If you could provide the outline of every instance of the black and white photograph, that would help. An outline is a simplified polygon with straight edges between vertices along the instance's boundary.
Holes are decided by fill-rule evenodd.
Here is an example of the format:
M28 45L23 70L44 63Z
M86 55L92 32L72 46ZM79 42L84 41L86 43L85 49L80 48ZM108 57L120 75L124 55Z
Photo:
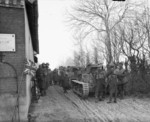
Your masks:
M150 122L150 0L0 0L0 122Z

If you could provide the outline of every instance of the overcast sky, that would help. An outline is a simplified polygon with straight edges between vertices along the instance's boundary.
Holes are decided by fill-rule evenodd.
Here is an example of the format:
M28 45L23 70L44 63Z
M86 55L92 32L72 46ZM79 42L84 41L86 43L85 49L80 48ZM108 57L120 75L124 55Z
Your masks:
M73 41L72 37L70 33L69 27L65 26L68 24L65 22L66 18L66 10L70 10L69 9L73 4L73 0L38 0L39 12L39 40L40 54L38 55L39 59L39 63L45 62L49 62L50 64L50 68L52 68L52 69L60 65L69 57L73 57L73 52L74 48ZM139 0L142 1L146 1L144 0ZM133 0L131 1L135 1L137 0Z
M69 32L69 27L65 26L68 24L64 21L66 21L66 11L72 4L72 0L40 0L38 1L39 11L39 40L40 46L39 44L40 50L39 59L39 63L45 62L49 62L52 69L64 62L67 57L71 57L72 55L73 49L73 45L71 35Z

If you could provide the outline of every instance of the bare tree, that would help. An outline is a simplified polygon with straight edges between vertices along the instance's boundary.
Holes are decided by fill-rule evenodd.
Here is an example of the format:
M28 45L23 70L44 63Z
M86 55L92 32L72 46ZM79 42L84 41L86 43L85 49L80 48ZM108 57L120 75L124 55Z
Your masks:
M121 42L119 37L119 33L118 33L116 28L114 28L111 34L112 42L111 40L112 46L112 53L114 62L119 62L119 60L121 53Z
M143 10L140 14L139 12L137 16L136 14L136 24L138 25L144 36L144 38L146 41L143 46L143 52L145 52L149 54L150 56L150 49L149 51L150 47L150 11L149 7L143 6Z
M126 24L124 26L120 27L120 36L121 46L123 54L124 54L128 57L135 55L138 57L140 53L140 50L143 46L145 42L145 40L143 36L143 34L142 36L140 32L139 34L139 29L141 28L137 28L137 24L136 26L134 22L136 21L131 22L130 20L130 22L126 22Z
M88 51L86 54L86 65L90 64L91 63L90 59L90 55Z
M76 27L76 32L82 32L83 36L84 37L85 37L91 33L94 32L103 33L103 35L105 39L105 44L106 48L105 48L108 55L107 56L107 60L109 64L113 59L111 45L111 36L110 34L114 27L124 19L128 10L129 10L129 5L126 3L122 3L114 2L111 0L79 0L78 3L79 3L77 7L74 8L75 12L74 14L70 14L70 20L72 23L72 25Z
M96 50L94 52L96 53L94 55L90 55L94 58L92 59L94 64L96 62L94 61L97 56L98 63L103 63L105 59L106 61L108 58L107 57L107 53L105 49L106 48L105 45L105 40L103 38L99 38L99 37L98 35L97 39L92 41L92 49Z
M85 52L83 48L83 41L81 35L77 37L74 37L75 41L77 42L76 45L77 45L79 49L78 48L78 52L76 52L76 57L74 58L77 58L76 61L77 59L79 64L78 65L82 67L85 67L86 65L86 61L85 56L86 58Z
M62 65L63 66L73 66L74 65L74 61L72 57L68 57L64 62Z
M76 51L74 51L74 65L78 67L79 65L80 67L80 61L79 63L80 57Z
M97 47L94 47L94 63L97 64L98 64L98 52Z

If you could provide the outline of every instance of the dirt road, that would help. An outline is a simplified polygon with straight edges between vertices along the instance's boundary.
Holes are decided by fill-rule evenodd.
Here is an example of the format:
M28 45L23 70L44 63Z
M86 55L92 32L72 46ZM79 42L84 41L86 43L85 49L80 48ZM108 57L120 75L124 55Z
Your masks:
M137 98L126 98L123 100L118 100L118 102L116 105L115 103L107 104L107 99L104 101L96 103L95 102L93 98L88 98L87 100L83 100L81 99L75 94L71 91L68 91L68 93L64 94L62 88L58 86L50 86L47 92L47 96L41 97L38 103L32 104L31 108L32 122L84 122L150 122L150 99L148 98L139 99Z

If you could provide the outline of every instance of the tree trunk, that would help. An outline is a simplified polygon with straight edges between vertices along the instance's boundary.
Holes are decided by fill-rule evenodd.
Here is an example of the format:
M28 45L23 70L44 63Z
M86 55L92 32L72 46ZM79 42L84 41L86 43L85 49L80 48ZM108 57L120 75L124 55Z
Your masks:
M113 58L112 59L112 55L111 44L110 35L109 31L107 31L107 35L106 44L106 49L108 56L107 55L107 60L108 62L107 61L108 64L111 63Z

